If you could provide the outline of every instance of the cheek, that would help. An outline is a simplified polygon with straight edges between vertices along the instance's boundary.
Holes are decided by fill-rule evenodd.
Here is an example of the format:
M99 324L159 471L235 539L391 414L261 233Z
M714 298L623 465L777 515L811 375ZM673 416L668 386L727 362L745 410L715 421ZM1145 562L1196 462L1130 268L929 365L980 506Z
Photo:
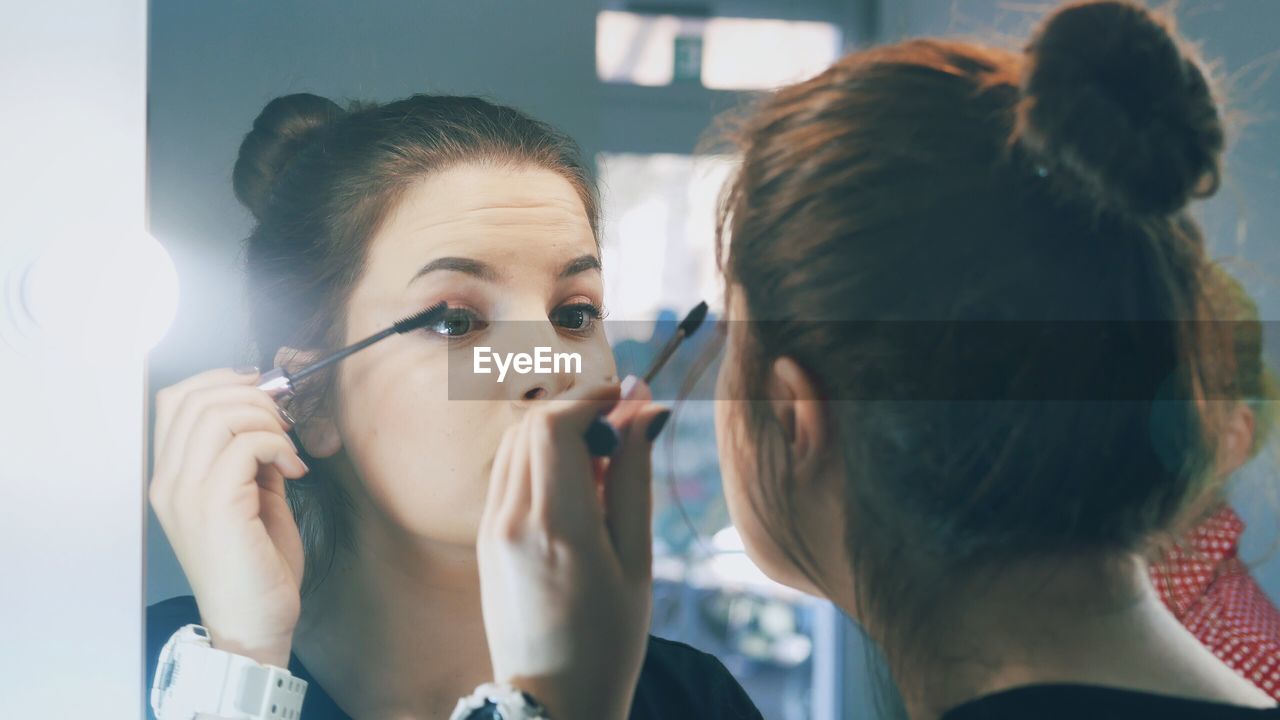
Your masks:
M617 371L616 362L612 347L602 331L583 353L584 359L583 368L584 376L590 373L595 377L604 378L615 376Z
M352 396L343 408L343 441L359 476L358 482L379 516L413 534L449 543L473 544L487 490L489 466L504 427L504 413L495 412L497 403L487 400L448 400L448 389L443 385L444 369L424 365L417 368L406 367L389 373L397 382L365 382L362 394Z
M762 559L775 555L772 540L764 529L751 498L752 488L760 481L755 472L755 464L752 460L754 449L745 432L745 413L749 408L744 401L726 399L724 373L723 368L717 384L717 399L715 403L715 428L722 486L731 521L739 533L752 560L772 576Z
M777 483L781 479L761 474L771 472L770 468L760 467L757 458L757 447L747 431L747 414L751 408L747 400L728 399L723 368L717 383L717 400L715 404L715 425L723 491L731 520L741 536L748 556L772 580L814 595L822 594L790 559L787 554L765 527L785 528L792 522L786 518L770 517L762 518L758 513L757 507L768 513L770 505L757 495L762 483Z
M727 350L719 369L716 382L714 412L714 423L722 485L731 518L740 533L745 535L749 525L754 526L758 523L748 521L752 512L750 504L744 496L744 480L741 469L751 467L742 456L747 449L743 429L743 412L746 408L743 403L733 398L730 376L733 359L732 353Z
M715 405L715 425L722 486L731 520L741 535L748 548L759 547L770 542L756 513L756 507L751 498L752 486L760 481L753 471L754 465L746 456L753 453L745 436L743 422L743 412L747 409L746 404L739 401L718 400Z

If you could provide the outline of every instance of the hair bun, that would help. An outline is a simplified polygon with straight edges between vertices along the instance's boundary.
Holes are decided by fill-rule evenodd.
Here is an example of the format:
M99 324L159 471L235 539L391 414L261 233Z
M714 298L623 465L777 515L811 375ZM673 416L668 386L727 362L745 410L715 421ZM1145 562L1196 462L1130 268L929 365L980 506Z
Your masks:
M270 199L273 185L318 129L325 127L342 116L345 111L331 100L313 94L301 93L278 97L267 104L255 120L252 129L242 141L233 173L233 189L239 201L260 219Z
M1108 1L1071 5L1054 13L1034 36L1029 48L1018 113L1017 140L1052 172L1065 168L1093 201L1119 211L1140 214L1170 214L1183 208L1190 198L1209 196L1218 188L1224 134L1219 112L1205 78L1194 59L1186 55L1163 22L1144 8L1128 2Z

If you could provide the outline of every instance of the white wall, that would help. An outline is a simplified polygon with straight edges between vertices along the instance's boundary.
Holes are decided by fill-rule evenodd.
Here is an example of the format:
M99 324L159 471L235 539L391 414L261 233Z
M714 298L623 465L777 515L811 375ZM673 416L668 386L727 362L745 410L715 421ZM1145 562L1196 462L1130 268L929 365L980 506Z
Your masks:
M0 718L94 718L134 720L142 715L142 570L144 347L130 343L139 298L127 289L142 279L135 264L115 262L154 242L145 240L145 1L114 0L91 3L59 1L6 6L0 29L0 92L6 107L0 118L3 158L0 162Z

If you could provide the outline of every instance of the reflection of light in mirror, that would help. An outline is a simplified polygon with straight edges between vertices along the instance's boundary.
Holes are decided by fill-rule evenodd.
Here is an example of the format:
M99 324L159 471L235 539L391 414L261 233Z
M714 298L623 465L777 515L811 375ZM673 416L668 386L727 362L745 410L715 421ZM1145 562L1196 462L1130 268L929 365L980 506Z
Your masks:
M833 62L842 51L841 31L834 25L826 22L724 17L708 19L611 11L603 11L597 17L596 57L598 78L604 82L651 86L670 85L675 78L676 38L693 37L701 41L701 81L704 86L716 89L762 89L776 87L811 77Z
M620 284L615 295L617 306L628 308L658 308L662 301L661 293L666 257L667 245L664 241L668 234L670 207L659 197L653 196L622 212L616 223L616 254L611 266L624 270L628 276L639 281ZM645 317L649 315L633 315L629 312L618 317L622 318Z
M615 82L649 86L670 85L674 72L674 40L680 29L680 19L674 16L641 15L614 11L606 11L599 14L597 20L596 57L598 78L606 82Z
M602 189L605 224L602 243L606 304L613 319L632 321L653 319L662 308L683 311L705 299L716 316L722 311L722 283L716 266L714 250L715 209L718 195L732 167L732 161L727 157L665 154L601 154L598 158ZM637 340L646 339L651 328L638 321L611 326L610 342L626 339L618 333L634 333Z
M727 526L714 534L711 541L711 546L718 552L745 552L745 546L739 533L735 527L731 526Z
M718 18L708 22L704 36L702 82L706 87L718 89L768 89L800 81L817 74L833 62L841 53L841 32L830 23L736 18Z
M729 526L715 533L711 542L714 553L691 569L688 580L694 586L740 591L750 591L762 596L796 600L806 597L799 591L772 580L746 555L744 544L736 527Z

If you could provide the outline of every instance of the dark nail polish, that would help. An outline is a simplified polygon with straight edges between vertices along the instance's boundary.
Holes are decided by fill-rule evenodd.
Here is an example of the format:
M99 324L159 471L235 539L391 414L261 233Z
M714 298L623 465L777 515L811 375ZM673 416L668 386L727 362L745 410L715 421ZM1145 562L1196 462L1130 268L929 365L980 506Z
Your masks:
M257 366L249 365L235 367L233 371L238 374L245 375L259 374L259 369Z
M646 429L646 438L651 442L655 440L667 423L672 413L668 410L664 410L651 421Z
M283 407L277 407L278 412L282 420L283 420L291 427L296 426L296 421L292 415Z

